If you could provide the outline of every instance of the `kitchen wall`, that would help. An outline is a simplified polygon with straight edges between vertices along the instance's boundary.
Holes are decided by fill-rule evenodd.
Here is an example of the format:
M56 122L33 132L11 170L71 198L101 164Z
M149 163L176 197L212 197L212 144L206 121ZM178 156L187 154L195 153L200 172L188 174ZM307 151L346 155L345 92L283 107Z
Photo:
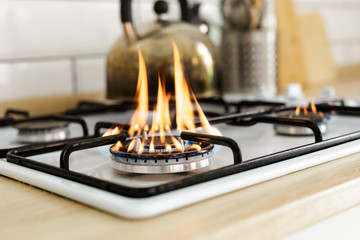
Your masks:
M321 14L324 20L331 46L331 49L336 65L340 66L360 64L360 30L359 26L360 20L360 0L294 0L298 11L301 12L317 12Z
M117 0L1 0L0 8L0 102L37 97L42 97L100 91L105 89L105 60L106 54L112 44L122 32L119 22ZM327 28L335 61L339 66L360 63L360 30L355 26L360 20L360 0L354 0L295 0L297 9L303 12L316 10L323 15ZM213 26L212 37L219 43L218 33L221 22L221 15L218 10L218 0L204 1L201 10L202 16ZM145 0L134 0L133 13L135 22L138 26L155 19L152 9L153 1ZM172 0L170 6L170 12L173 19L180 18L176 0Z

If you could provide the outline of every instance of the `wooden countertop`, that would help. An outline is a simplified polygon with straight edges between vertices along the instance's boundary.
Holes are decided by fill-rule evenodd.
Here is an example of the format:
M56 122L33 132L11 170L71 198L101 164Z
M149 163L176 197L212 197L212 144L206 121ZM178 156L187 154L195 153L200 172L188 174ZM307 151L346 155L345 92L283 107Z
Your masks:
M87 206L37 188L0 176L0 239L112 239L116 238L123 239L230 239L238 238L245 239L275 239L286 235L347 209L360 204L360 153L336 160L300 171L205 201L154 218L143 220L130 220L119 218ZM356 97L360 88L360 81L353 79L339 84L340 88L345 86L341 93L348 97Z
M1 196L0 211L0 239L15 239L19 238L36 239L108 239L116 238L123 239L233 239L238 237L242 239L275 239L293 232L360 203L360 153L291 174L199 203L154 218L143 220L130 220L122 219L28 185L0 176L0 192Z

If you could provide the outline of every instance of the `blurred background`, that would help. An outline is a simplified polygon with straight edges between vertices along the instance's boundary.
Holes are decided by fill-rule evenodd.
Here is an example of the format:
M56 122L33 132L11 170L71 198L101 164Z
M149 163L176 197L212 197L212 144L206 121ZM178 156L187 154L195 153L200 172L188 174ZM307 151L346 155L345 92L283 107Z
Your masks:
M106 55L116 39L123 34L119 19L119 0L6 0L0 2L0 102L13 101L30 98L85 93L104 93L106 83L105 76ZM283 93L286 83L299 82L306 88L315 85L330 85L345 74L357 74L360 64L360 31L358 25L360 21L360 0L283 0L275 1L278 20L278 65L279 69L278 78L279 93ZM221 34L224 21L220 8L222 1L213 0L209 1L189 1L201 3L200 16L208 25L210 37L217 46L221 45ZM135 24L139 26L155 20L156 16L153 10L154 1L142 0L133 0L133 16ZM180 13L177 0L170 0L169 5L169 15L171 19L180 19ZM281 41L287 38L287 44Z

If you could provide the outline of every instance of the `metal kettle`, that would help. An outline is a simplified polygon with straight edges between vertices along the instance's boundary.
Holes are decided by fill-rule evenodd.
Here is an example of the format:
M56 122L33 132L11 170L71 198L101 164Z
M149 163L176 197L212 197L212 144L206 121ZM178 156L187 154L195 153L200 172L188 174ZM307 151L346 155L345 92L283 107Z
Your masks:
M107 78L107 97L110 99L119 99L125 101L134 100L136 90L138 75L138 48L142 53L145 60L148 79L149 99L156 99L158 80L159 75L164 82L167 91L174 93L174 60L171 40L174 40L180 51L184 75L190 84L193 91L197 97L202 98L212 97L218 95L220 90L219 71L219 63L217 50L205 33L201 33L198 27L190 23L191 21L190 16L191 12L187 4L187 0L179 0L181 10L182 22L172 22L167 20L163 17L167 10L167 6L165 1L156 1L154 9L158 16L155 27L146 33L139 36L133 26L131 12L131 0L121 0L121 18L124 31L124 36L118 39L108 54L106 70Z

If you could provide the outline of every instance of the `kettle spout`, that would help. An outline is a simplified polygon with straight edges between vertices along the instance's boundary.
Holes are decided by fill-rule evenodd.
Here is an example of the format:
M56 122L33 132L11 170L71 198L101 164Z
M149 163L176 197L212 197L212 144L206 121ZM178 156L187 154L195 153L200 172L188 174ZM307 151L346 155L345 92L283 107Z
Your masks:
M137 35L135 31L132 23L130 22L123 22L123 26L124 32L126 36L127 40L130 45L134 44L138 39Z

